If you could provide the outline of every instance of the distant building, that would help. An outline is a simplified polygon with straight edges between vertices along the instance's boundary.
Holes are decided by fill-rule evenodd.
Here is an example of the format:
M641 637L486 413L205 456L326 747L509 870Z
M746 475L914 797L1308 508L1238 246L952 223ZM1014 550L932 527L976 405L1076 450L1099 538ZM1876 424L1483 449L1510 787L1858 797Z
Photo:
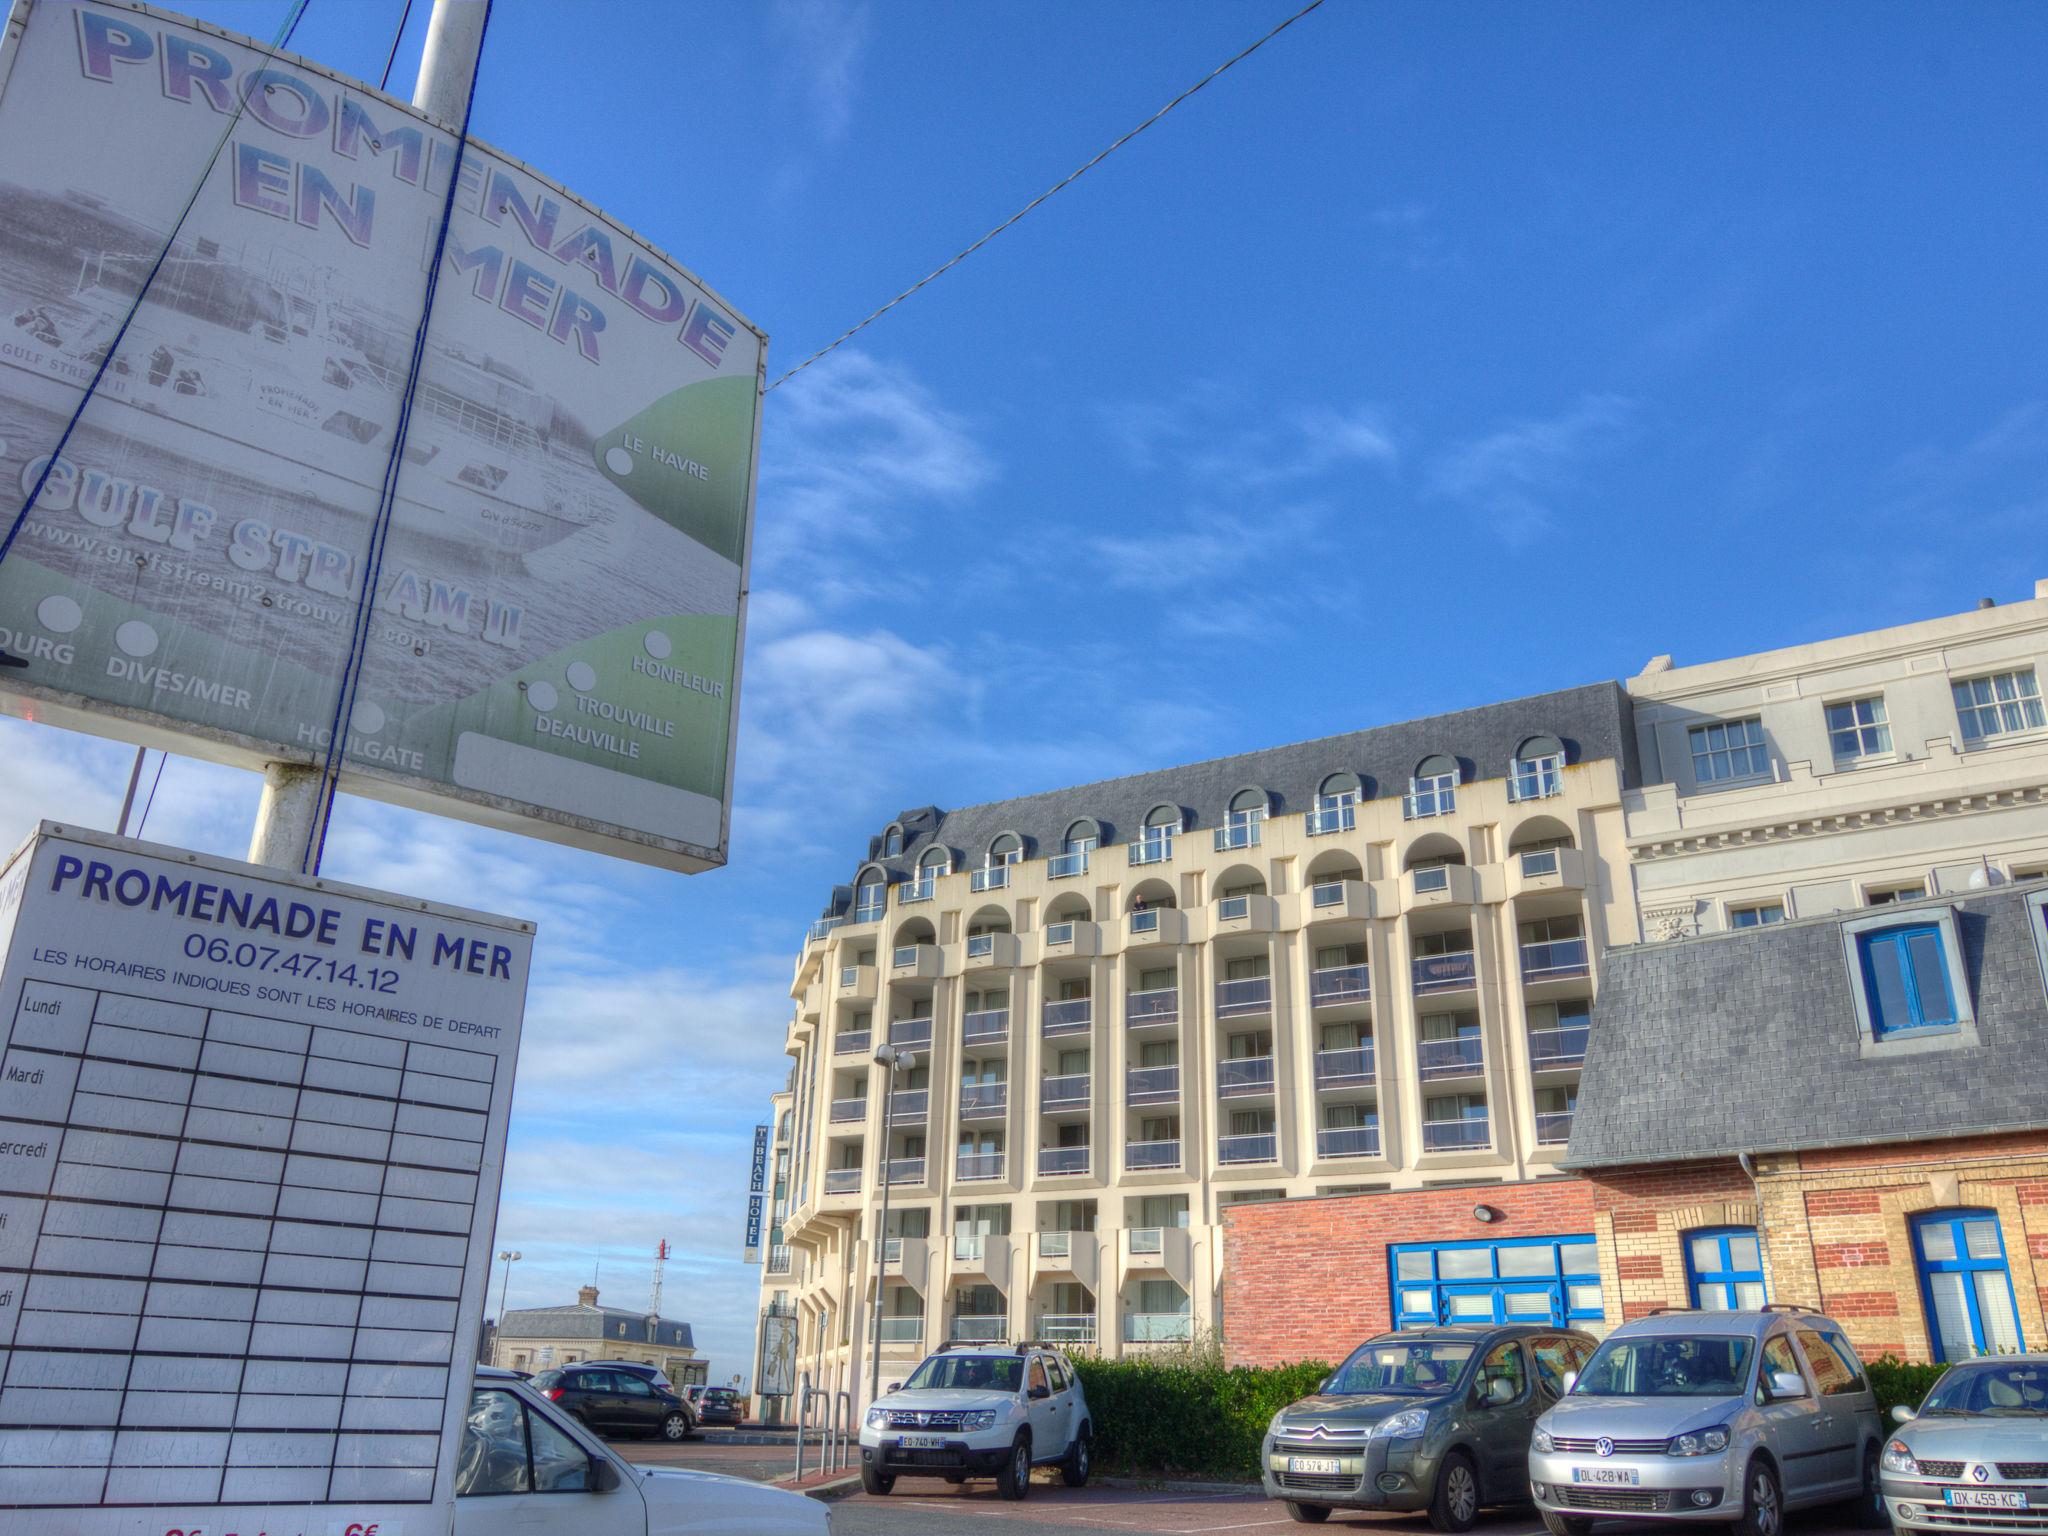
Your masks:
M640 1312L599 1306L596 1286L580 1288L576 1305L508 1310L493 1336L494 1365L534 1373L581 1361L620 1360L656 1366L677 1386L707 1382L708 1362L697 1357L690 1324Z

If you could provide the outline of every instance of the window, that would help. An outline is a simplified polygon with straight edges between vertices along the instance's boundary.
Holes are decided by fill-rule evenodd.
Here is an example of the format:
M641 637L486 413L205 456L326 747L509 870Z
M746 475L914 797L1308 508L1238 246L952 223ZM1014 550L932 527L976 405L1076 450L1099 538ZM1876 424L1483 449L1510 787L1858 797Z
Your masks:
M1552 797L1562 791L1561 771L1565 758L1563 745L1553 735L1529 738L1521 744L1509 765L1508 786L1510 802Z
M1592 1235L1395 1246L1390 1250L1394 1287L1396 1327L1447 1322L1528 1322L1553 1324L1603 1320L1597 1249Z
M1872 1036L1879 1039L1907 1030L1953 1026L1959 1021L1941 927L1934 924L1907 924L1866 932L1855 936Z
M1563 1395L1563 1380L1566 1375L1581 1372L1592 1351L1592 1346L1584 1341L1561 1335L1534 1337L1529 1342L1537 1376L1546 1392L1554 1397Z
M474 1391L457 1460L456 1495L469 1497L513 1494L590 1491L591 1457L586 1450L544 1416L535 1412L509 1392L494 1389Z
M1910 882L1905 884L1868 888L1865 893L1865 905L1877 906L1922 899L1926 893L1924 882Z
M1869 697L1826 705L1825 715L1833 757L1838 763L1889 755L1892 751L1892 742L1883 697Z
M896 857L902 854L904 841L902 830L898 827L891 826L886 832L883 845L883 857Z
M1817 1327L1801 1325L1795 1328L1795 1336L1817 1387L1822 1395L1849 1395L1865 1390L1866 1384L1853 1354L1839 1334L1825 1333Z
M1965 744L1978 744L1999 736L2043 729L2048 723L2033 667L1953 683L1952 689Z
M1777 1395L1773 1379L1782 1373L1803 1380L1803 1375L1788 1335L1781 1333L1771 1337L1765 1344L1761 1359L1759 1387L1760 1395L1766 1400Z
M1510 1394L1499 1401L1512 1402L1523 1397L1527 1384L1527 1373L1520 1345L1517 1341L1509 1340L1497 1346L1482 1359L1476 1379L1477 1386L1487 1402L1495 1400L1490 1395L1494 1381L1505 1381L1511 1390Z
M1456 760L1445 754L1435 754L1419 762L1412 778L1408 795L1404 797L1404 819L1416 819L1451 814L1455 809L1455 790L1460 776Z
M1915 1220L1914 1241L1935 1360L1950 1363L1983 1354L2016 1352L2023 1348L1999 1222L1993 1211L1941 1211Z
M1766 776L1770 766L1760 717L1748 718L1693 727L1688 733L1696 784L1709 785Z
M1734 929L1766 926L1784 922L1786 915L1782 902L1761 902L1729 908L1729 926Z
M1758 1235L1753 1227L1700 1230L1685 1235L1687 1271L1692 1305L1705 1310L1751 1310L1763 1308L1767 1300Z

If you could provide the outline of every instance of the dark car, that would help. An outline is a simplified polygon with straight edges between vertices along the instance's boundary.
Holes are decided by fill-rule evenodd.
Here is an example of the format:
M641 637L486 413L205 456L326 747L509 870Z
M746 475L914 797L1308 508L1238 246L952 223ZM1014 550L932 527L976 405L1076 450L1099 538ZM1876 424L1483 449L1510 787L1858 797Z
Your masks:
M607 1435L659 1435L674 1441L687 1438L694 1426L689 1406L671 1390L657 1386L638 1370L609 1362L576 1364L544 1372L533 1380L534 1387L593 1431Z
M715 1424L737 1427L744 1422L743 1404L736 1391L726 1387L706 1387L697 1398L697 1410L700 1422L707 1426Z
M1483 1506L1529 1500L1529 1452L1535 1420L1558 1400L1567 1375L1582 1368L1597 1344L1586 1332L1558 1327L1474 1324L1400 1329L1365 1342L1311 1395L1274 1415L1262 1446L1262 1473L1268 1497L1284 1500L1296 1521L1322 1522L1334 1508L1424 1512L1440 1531L1467 1531Z

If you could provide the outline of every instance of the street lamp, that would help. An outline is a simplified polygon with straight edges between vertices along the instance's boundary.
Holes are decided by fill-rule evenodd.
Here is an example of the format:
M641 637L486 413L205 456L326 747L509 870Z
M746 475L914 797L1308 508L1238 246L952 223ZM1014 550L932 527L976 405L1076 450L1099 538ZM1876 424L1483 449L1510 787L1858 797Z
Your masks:
M883 1078L884 1112L882 1150L879 1167L882 1188L879 1224L875 1240L877 1256L877 1277L871 1358L870 1404L879 1399L879 1383L883 1293L885 1288L887 1228L891 1177L890 1160L892 1133L893 1079L896 1074L910 1072L914 1061L914 1052L886 1042L875 1047L871 1059L888 1074Z
M509 1289L509 1275L511 1263L521 1260L522 1255L519 1251L501 1250L496 1257L505 1264L504 1276L501 1286L501 1295L499 1312L498 1335L502 1339L505 1320L505 1310Z

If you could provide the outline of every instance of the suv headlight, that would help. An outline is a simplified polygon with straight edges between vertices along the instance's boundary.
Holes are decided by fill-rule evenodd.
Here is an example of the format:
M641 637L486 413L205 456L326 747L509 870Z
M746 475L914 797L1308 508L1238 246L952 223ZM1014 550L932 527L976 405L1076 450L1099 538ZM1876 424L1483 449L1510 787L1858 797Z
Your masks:
M1399 1411L1381 1420L1372 1427L1371 1436L1378 1438L1410 1438L1420 1436L1424 1431L1428 1418L1428 1410L1418 1408Z
M1547 1430L1539 1426L1533 1432L1531 1445L1533 1450L1542 1454L1549 1454L1554 1452L1554 1443L1551 1435Z
M988 1430L994 1426L998 1417L997 1411L991 1409L964 1412L961 1417L961 1426L964 1431L972 1432Z
M1726 1426L1716 1426L1705 1429L1681 1434L1671 1440L1668 1447L1668 1453L1675 1456L1693 1456L1713 1454L1726 1450L1730 1441L1729 1432Z
M886 1410L880 1407L872 1407L867 1412L865 1420L866 1428L883 1428L886 1418Z
M1903 1441L1894 1439L1887 1443L1882 1453L1881 1464L1882 1470L1917 1477L1920 1473L1917 1461Z

